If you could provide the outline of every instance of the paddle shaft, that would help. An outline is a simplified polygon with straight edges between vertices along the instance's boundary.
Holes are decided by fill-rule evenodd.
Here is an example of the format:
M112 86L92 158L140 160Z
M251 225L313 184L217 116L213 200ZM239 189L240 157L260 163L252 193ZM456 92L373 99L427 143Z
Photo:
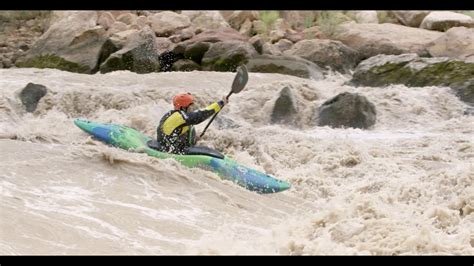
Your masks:
M213 121L219 112L216 112L213 116L209 122L206 126L202 133L201 133L200 137L202 137L206 131L207 129ZM226 97L227 100L233 93L233 91L231 91Z

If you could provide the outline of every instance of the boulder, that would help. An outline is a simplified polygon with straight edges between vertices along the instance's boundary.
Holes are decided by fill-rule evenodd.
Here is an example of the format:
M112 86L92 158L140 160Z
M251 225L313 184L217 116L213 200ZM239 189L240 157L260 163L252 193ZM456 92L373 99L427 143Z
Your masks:
M211 45L211 43L207 42L199 42L190 45L186 47L184 54L184 58L189 59L199 64L200 64L204 55L209 49Z
M251 25L251 22L258 19L259 17L259 13L260 12L256 11L244 10L246 11L235 11L229 16L227 20L230 26L235 29L239 30L244 22L249 21Z
M252 31L252 23L248 18L241 26L239 32L241 34L244 36L250 36Z
M172 70L173 71L180 71L184 72L197 70L201 70L201 67L195 62L191 60L187 59L180 59L173 63Z
M409 11L403 10L405 11L391 11L391 12L398 20L402 25L413 27L419 27L421 24L423 20L430 12L431 11Z
M97 18L97 11L82 11L80 12L67 12L68 15L60 18L39 38L27 52L25 58L16 62L18 67L55 68L63 70L81 73L94 73L97 71L99 54L102 46L107 38L105 29L101 26L96 26Z
M147 17L142 15L143 16L138 16L136 20L136 24L141 28L139 29L143 28L148 25L148 19Z
M129 40L124 47L110 55L105 62L100 65L100 73L105 73L118 70L127 70L138 73L145 73L156 72L160 70L160 63L155 34L148 26L142 30L137 32L129 37Z
M135 38L138 33L138 30L126 30L124 31L118 32L113 34L107 39L103 45L99 54L99 59L98 64L99 66L112 54L118 51L124 47Z
M467 62L474 62L474 28L459 27L455 27L449 29L446 33L439 38L435 40L427 46L427 50L432 57L446 57L463 60Z
M219 11L220 13L226 21L228 20L230 16L235 12L231 10L221 10Z
M357 51L365 58L380 54L391 54L416 53L422 56L428 55L425 47L431 42L440 37L443 33L427 30L386 23L384 24L360 24L353 22L341 24L333 39L340 41L346 45Z
M169 39L170 40L174 43L178 43L192 38L193 36L194 38L194 31L193 31L189 28L182 30L174 35L170 36Z
M275 102L274 107L272 111L271 118L271 123L286 124L295 124L296 117L297 113L296 102L292 93L289 87L285 86L280 92L279 96Z
M358 23L379 23L379 21L377 11L350 11L345 14L352 18Z
M384 86L392 84L402 84L415 87L426 86L447 86L452 88L456 93L460 99L470 104L474 104L474 63L470 63L445 57L429 58L422 58L415 54L404 54L400 55L381 55L375 56L361 62L355 70L351 83L364 86Z
M257 35L260 34L266 34L268 30L266 25L263 21L259 20L256 20L252 22L252 30L251 34Z
M39 100L47 94L47 89L44 85L31 83L28 83L26 87L22 89L19 95L20 99L22 103L25 107L27 112L33 112L36 110Z
M116 20L120 15L130 13L130 11L124 10L109 10L111 11L107 11L109 12L113 15Z
M237 31L231 28L223 28L225 29L213 30L207 30L200 33L196 35L192 38L181 43L186 46L194 43L201 42L210 42L212 43L228 41L247 41L248 37L243 36Z
M108 34L111 35L115 33L122 32L122 31L126 31L128 28L127 24L124 23L120 21L116 21L112 23L108 29Z
M423 20L419 28L427 29L431 30L444 31L448 30L449 28L462 26L467 27L474 28L474 19L467 15L449 11L433 11L428 14Z
M120 14L120 15L116 17L116 21L119 21L124 23L128 25L136 24L137 20L137 16L136 14L128 13L123 13L125 14Z
M270 42L273 43L274 43L285 37L286 33L282 31L278 30L271 30L269 34Z
M175 44L167 38L165 37L156 37L156 46L159 54L161 54L165 52L171 51Z
M278 47L273 44L267 42L263 44L262 49L262 54L273 55L282 55L282 53Z
M250 72L269 73L277 73L295 76L303 78L318 80L322 79L324 77L323 73L324 71L320 67L313 63L300 57L292 56L259 55L250 59L247 64L247 67Z
M292 48L293 44L293 42L289 40L285 39L282 39L280 40L274 44L275 47L279 49L279 51L283 52L288 50Z
M112 25L115 21L115 20L113 16L110 12L102 12L97 21L97 24L102 26L105 30L108 30Z
M345 128L350 127L354 128L367 129L374 125L376 121L376 110L374 104L369 101L366 97L355 93L344 92L326 101L319 107L318 122L318 126L329 126L335 128Z
M185 28L191 26L191 22L188 16L169 11L164 11L159 13L156 13L149 17L150 22L153 29L157 36L162 37L167 37L172 35L176 32Z
M83 13L79 15L83 18L88 18L94 20L95 17L95 21L97 24L97 20L100 14L96 11L52 11L50 14L47 27L44 28L48 29L59 21L66 19L67 20L75 20L77 21L79 13Z
M238 66L247 63L249 59L258 54L251 44L247 42L237 41L226 41L212 44L208 51L204 55L202 59L202 66L204 70L221 71L235 71Z
M305 39L305 33L301 32L296 32L294 33L286 33L284 37L284 39L286 39L294 43L301 41L301 40Z
M230 26L225 20L219 11L181 11L181 15L187 16L190 20L194 28L198 31L213 30L217 30L223 28L230 28Z
M330 67L334 70L345 73L356 67L360 60L360 56L358 52L338 41L323 39L315 39L311 40L304 40L297 43L289 50L285 52L285 54L298 56L308 60L322 67Z
M249 39L249 43L252 44L256 51L260 54L264 53L263 52L263 45L265 42L264 36L260 35L256 35Z

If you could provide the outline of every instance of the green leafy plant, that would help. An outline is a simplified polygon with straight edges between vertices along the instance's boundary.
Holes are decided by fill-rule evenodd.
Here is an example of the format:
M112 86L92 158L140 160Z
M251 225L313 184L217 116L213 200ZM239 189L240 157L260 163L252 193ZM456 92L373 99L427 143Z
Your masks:
M333 35L337 30L340 24L346 21L351 20L341 12L339 11L321 11L318 16L317 19L317 23L322 33L329 37Z
M268 30L269 29L270 29L274 22L279 18L280 18L280 15L278 11L260 11L260 20L262 20L266 25Z

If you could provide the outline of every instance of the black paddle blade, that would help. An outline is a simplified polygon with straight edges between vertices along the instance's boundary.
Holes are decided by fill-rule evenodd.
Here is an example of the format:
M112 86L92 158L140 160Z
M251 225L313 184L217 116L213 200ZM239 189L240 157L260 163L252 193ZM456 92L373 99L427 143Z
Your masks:
M242 65L238 67L236 76L235 77L232 85L232 89L231 93L238 93L243 90L243 89L246 85L248 81L248 74L247 69L245 65Z

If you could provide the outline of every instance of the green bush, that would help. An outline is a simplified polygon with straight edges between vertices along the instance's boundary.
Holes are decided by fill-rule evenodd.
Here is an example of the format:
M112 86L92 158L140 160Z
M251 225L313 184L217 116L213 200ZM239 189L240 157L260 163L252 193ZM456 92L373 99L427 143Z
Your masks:
M280 16L279 12L277 11L260 11L260 20L262 20L266 25L268 30L269 29L270 29L273 24Z
M350 18L345 15L340 11L321 11L318 16L317 19L317 23L322 33L323 33L328 37L332 36L338 29L339 25L344 22L350 20Z
M458 13L462 13L462 14L470 16L472 18L474 18L474 11L470 10L472 11L463 10L465 11L458 11Z
M33 19L39 17L44 19L47 15L48 17L51 12L52 11L0 11L0 21L3 22L13 22L17 20L28 20Z

